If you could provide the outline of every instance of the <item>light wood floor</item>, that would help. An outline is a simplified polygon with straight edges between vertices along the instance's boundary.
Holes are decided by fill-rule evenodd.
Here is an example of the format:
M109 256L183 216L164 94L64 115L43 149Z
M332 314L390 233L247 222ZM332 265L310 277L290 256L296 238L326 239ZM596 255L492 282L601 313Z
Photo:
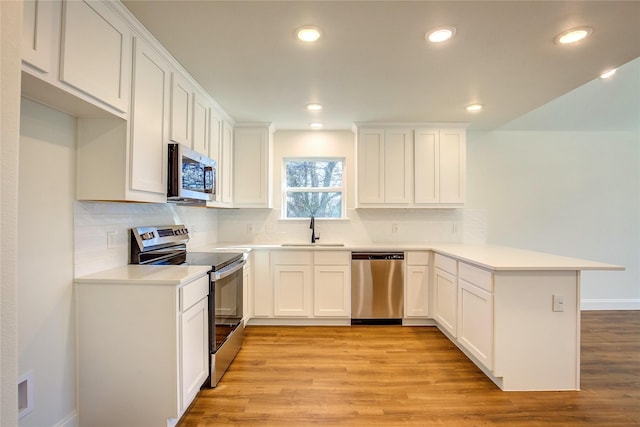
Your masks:
M216 389L203 390L181 422L180 427L232 425L287 426L327 425L332 426L390 426L403 425L426 426L627 426L640 425L640 311L582 312L582 391L576 392L502 392L451 343L434 327L365 326L349 327L273 327L255 326L247 328L244 347Z

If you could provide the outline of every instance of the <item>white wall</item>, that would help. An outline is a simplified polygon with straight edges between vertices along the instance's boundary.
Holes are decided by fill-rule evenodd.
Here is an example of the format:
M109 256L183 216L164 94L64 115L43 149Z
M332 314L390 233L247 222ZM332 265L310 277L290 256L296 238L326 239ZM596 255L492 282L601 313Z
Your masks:
M22 28L22 1L0 1L0 377L0 426L13 426L17 424L18 403L17 394L17 378L18 362L17 339L17 216L18 164L21 64L20 48Z
M623 265L627 268L625 272L583 272L582 277L582 308L593 309L640 308L640 281L639 277L640 237L640 139L638 132L494 131L487 133L469 133L468 138L468 207L487 211L488 242Z
M55 425L75 415L75 327L73 309L73 214L75 179L75 118L27 100L22 99L20 139L18 248L18 324L19 374L33 371L33 411L20 420L21 427Z
M219 227L218 241L223 242L245 242L262 244L292 242L305 242L310 239L309 219L282 219L282 171L283 157L345 157L347 219L341 220L316 220L316 227L322 242L365 243L422 242L460 242L464 238L471 242L482 242L485 238L485 225L484 211L453 209L355 209L355 137L351 131L277 131L274 136L273 176L274 198L274 210L262 209L220 210L218 214ZM392 233L392 225L397 225L397 231Z

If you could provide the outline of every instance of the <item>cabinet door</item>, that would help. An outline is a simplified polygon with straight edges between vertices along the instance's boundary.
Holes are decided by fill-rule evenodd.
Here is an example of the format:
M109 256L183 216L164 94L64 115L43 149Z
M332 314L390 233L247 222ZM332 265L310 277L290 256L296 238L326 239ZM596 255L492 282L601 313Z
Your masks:
M311 314L311 291L312 269L310 265L280 265L276 264L273 268L273 290L274 316L293 317L309 317Z
M193 99L193 128L192 132L193 150L205 156L209 156L209 110L210 108L207 99L203 96L196 93Z
M222 127L222 137L220 155L218 166L219 171L219 201L224 204L231 205L233 193L232 194L233 163L233 128L231 124L223 120Z
M411 183L413 178L412 151L412 144L413 140L411 131L404 129L392 129L385 131L384 138L384 202L387 204L409 204L411 200Z
M135 61L133 83L133 100L132 104L130 169L131 179L130 187L135 190L162 194L166 195L167 185L167 138L168 126L169 72L164 60L141 39L135 39Z
M428 306L429 276L428 271L428 266L424 265L408 265L405 280L405 305L404 309L405 317L428 317L429 313Z
M457 310L457 280L455 276L436 267L435 271L434 296L434 317L437 322L451 334L456 338Z
M209 152L208 156L219 164L220 162L220 158L222 125L222 121L217 112L211 107L209 118Z
M365 204L372 203L384 203L384 130L378 129L363 129L358 131L358 201Z
M415 131L414 150L414 169L415 173L414 194L416 204L434 204L439 203L440 199L439 182L439 129L418 129Z
M56 45L59 38L60 14L61 2L49 0L24 0L23 5L22 59L22 60L44 74L51 73L57 62Z
M178 74L174 72L172 75L171 96L171 141L191 147L192 104L193 91L191 85Z
M464 130L448 129L444 129L440 131L439 157L440 161L439 168L439 181L440 203L445 204L459 204L465 202L466 182L466 135Z
M181 405L180 412L184 411L188 406L196 395L209 374L208 370L209 366L208 335L208 300L205 298L181 314L180 331L180 365Z
M271 153L270 129L266 126L259 128L250 128L236 127L234 131L233 152L233 201L234 207L247 207L270 208L270 189L269 180L270 176L269 163L269 157Z
M251 281L252 291L250 294L252 299L253 317L271 317L273 313L273 292L270 259L270 253L267 251L253 251L253 258L252 262L253 268L252 283Z
M131 55L131 34L128 26L101 2L85 1L64 1L63 8L60 71L60 80L123 112L128 112Z
M468 350L486 367L492 371L493 368L493 294L477 287L470 283L463 280L459 280L458 329L458 341Z
M350 284L351 276L349 266L316 266L314 269L313 285L314 289L314 316L319 317L344 317L349 318L351 311L351 288Z

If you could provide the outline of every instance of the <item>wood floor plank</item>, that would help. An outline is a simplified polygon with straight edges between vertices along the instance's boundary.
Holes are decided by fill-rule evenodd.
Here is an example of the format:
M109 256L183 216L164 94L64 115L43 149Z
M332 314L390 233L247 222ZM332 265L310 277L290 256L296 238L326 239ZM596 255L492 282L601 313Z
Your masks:
M246 329L244 346L216 389L203 389L180 423L180 427L221 426L225 425L266 426L493 426L640 426L640 311L582 312L582 335L581 392L502 392L439 331L432 327L368 326L336 327L281 327L251 326Z

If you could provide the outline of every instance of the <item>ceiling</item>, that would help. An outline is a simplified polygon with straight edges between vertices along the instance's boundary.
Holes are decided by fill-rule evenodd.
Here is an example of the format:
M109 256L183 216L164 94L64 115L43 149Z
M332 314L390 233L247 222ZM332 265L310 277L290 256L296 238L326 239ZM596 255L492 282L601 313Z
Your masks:
M596 78L606 69L620 66L640 56L640 1L444 1L125 1L125 5L236 121L273 122L277 129L309 129L310 122L321 121L326 129L350 129L352 123L369 121L410 122L421 121L470 123L473 130L495 129ZM558 46L552 39L569 28L588 25L594 29L592 35L575 46ZM443 24L456 27L455 38L438 45L425 42L425 32ZM322 38L313 44L305 44L294 38L294 30L303 25L313 25L322 29ZM317 113L309 113L304 106L312 102L322 103L324 109ZM484 105L482 112L468 113L464 106L477 102Z

